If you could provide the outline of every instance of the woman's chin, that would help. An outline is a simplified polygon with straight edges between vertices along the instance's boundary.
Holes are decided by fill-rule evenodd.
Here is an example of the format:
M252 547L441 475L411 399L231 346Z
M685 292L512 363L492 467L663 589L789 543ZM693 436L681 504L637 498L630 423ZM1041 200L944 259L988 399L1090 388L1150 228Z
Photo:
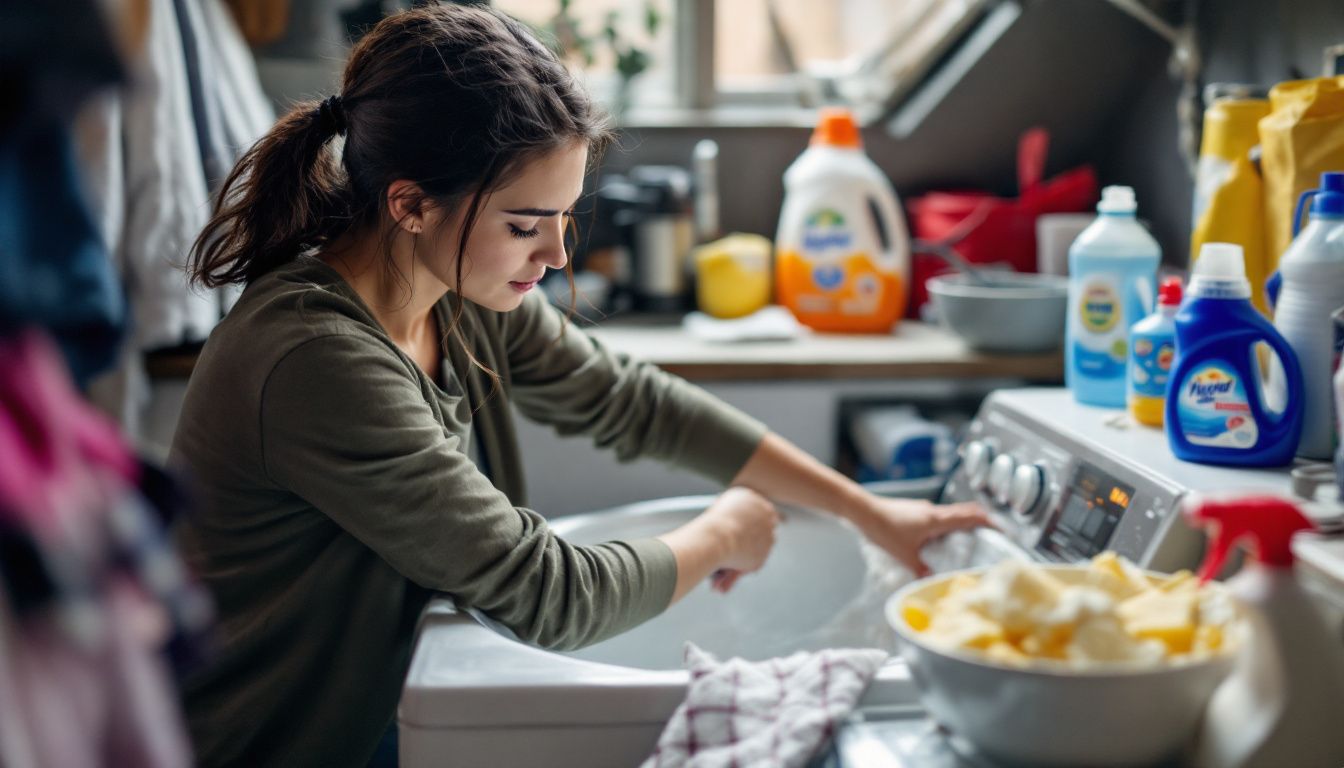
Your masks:
M478 298L468 297L475 303L487 309L498 312L507 312L518 308L523 302L526 294L510 290L508 293L498 293L485 297Z

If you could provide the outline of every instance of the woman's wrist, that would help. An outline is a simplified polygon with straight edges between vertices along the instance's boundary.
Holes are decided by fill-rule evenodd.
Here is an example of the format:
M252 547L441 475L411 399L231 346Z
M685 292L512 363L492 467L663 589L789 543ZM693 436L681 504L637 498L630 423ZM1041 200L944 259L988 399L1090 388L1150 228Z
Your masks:
M729 521L717 515L702 515L690 523L699 539L703 541L706 553L712 568L716 568L730 557L737 545L740 533Z
M848 482L845 487L838 489L836 493L837 501L832 510L836 515L848 521L863 530L876 518L875 503L877 497L857 483Z
M671 602L676 602L721 565L730 556L733 532L726 530L728 526L711 517L700 516L674 530L656 537L671 549L677 566L677 580Z

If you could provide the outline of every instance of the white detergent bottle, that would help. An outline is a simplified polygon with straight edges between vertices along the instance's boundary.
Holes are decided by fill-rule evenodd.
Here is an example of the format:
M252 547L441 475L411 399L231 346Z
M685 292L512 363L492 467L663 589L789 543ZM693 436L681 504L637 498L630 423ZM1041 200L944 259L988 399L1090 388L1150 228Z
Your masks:
M1159 244L1135 218L1137 205L1132 187L1111 186L1104 188L1096 220L1075 239L1069 250L1069 291L1066 328L1065 369L1066 384L1079 403L1120 409L1126 406L1126 373L1130 327L1153 311L1157 271L1161 255Z
M1316 604L1295 579L1291 541L1295 533L1314 528L1293 503L1275 496L1222 500L1191 500L1184 510L1194 526L1209 526L1216 531L1199 577L1205 582L1220 570L1230 547L1244 535L1254 538L1245 567L1226 583L1244 609L1250 630L1241 640L1235 668L1210 699L1198 741L1198 768L1337 768L1344 765L1344 642L1330 631Z
M1334 331L1330 314L1344 305L1344 173L1324 173L1319 190L1308 190L1299 200L1296 216L1299 220L1305 203L1312 198L1309 223L1297 234L1279 262L1278 271L1281 283L1274 306L1274 325L1294 351L1304 376L1304 413L1303 430L1296 454L1313 459L1329 459L1334 451L1336 417L1333 412L1331 385L1334 369ZM1276 369L1274 380L1276 387L1281 380Z
M776 239L775 278L776 302L792 311L799 322L817 331L847 333L890 333L905 311L910 279L910 242L899 200L886 175L864 154L860 132L851 112L840 108L823 108L809 146L784 173L785 195Z

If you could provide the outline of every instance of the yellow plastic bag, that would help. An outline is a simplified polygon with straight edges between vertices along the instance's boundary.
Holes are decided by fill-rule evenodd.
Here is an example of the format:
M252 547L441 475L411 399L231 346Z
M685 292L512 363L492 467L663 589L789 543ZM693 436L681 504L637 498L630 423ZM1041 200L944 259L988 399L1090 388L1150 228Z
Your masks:
M1261 313L1268 313L1263 287L1269 273L1265 251L1264 203L1262 182L1249 157L1250 149L1260 142L1257 123L1270 113L1269 101L1261 99L1223 99L1215 102L1206 110L1196 189L1195 218L1190 249L1190 258L1192 266L1206 242L1227 242L1242 245L1247 277L1253 287L1252 300Z
M1271 113L1259 121L1259 129L1262 151L1261 168L1263 180L1267 262L1270 273L1276 269L1279 258L1291 243L1295 205L1301 193L1316 186L1322 173L1328 171L1344 171L1344 76L1283 82L1270 91Z

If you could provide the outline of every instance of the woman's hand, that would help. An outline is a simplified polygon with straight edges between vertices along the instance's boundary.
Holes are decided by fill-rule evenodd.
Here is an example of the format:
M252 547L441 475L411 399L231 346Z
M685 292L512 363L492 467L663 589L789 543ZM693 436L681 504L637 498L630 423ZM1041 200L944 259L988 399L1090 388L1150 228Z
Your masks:
M741 574L759 570L764 564L774 544L779 515L773 503L755 491L742 487L733 487L721 494L709 508L687 524L658 538L671 548L677 561L678 576L673 598L674 602L705 578L713 574L713 587L720 592L727 591Z
M920 550L928 541L953 531L993 525L985 510L975 502L938 505L928 501L906 499L884 498L866 492L860 497L859 506L848 516L871 542L879 546L921 578L931 572L920 556Z
M744 487L733 487L724 492L701 516L714 518L722 527L725 540L731 542L729 553L711 576L711 587L717 591L728 592L743 573L754 572L762 567L774 544L776 527L780 518L774 504L758 493Z
M728 546L723 558L718 565L718 569L729 569L743 573L754 572L762 567L774 544L776 527L780 518L774 504L759 493L744 487L732 487L725 491L701 516L716 526L720 536Z

